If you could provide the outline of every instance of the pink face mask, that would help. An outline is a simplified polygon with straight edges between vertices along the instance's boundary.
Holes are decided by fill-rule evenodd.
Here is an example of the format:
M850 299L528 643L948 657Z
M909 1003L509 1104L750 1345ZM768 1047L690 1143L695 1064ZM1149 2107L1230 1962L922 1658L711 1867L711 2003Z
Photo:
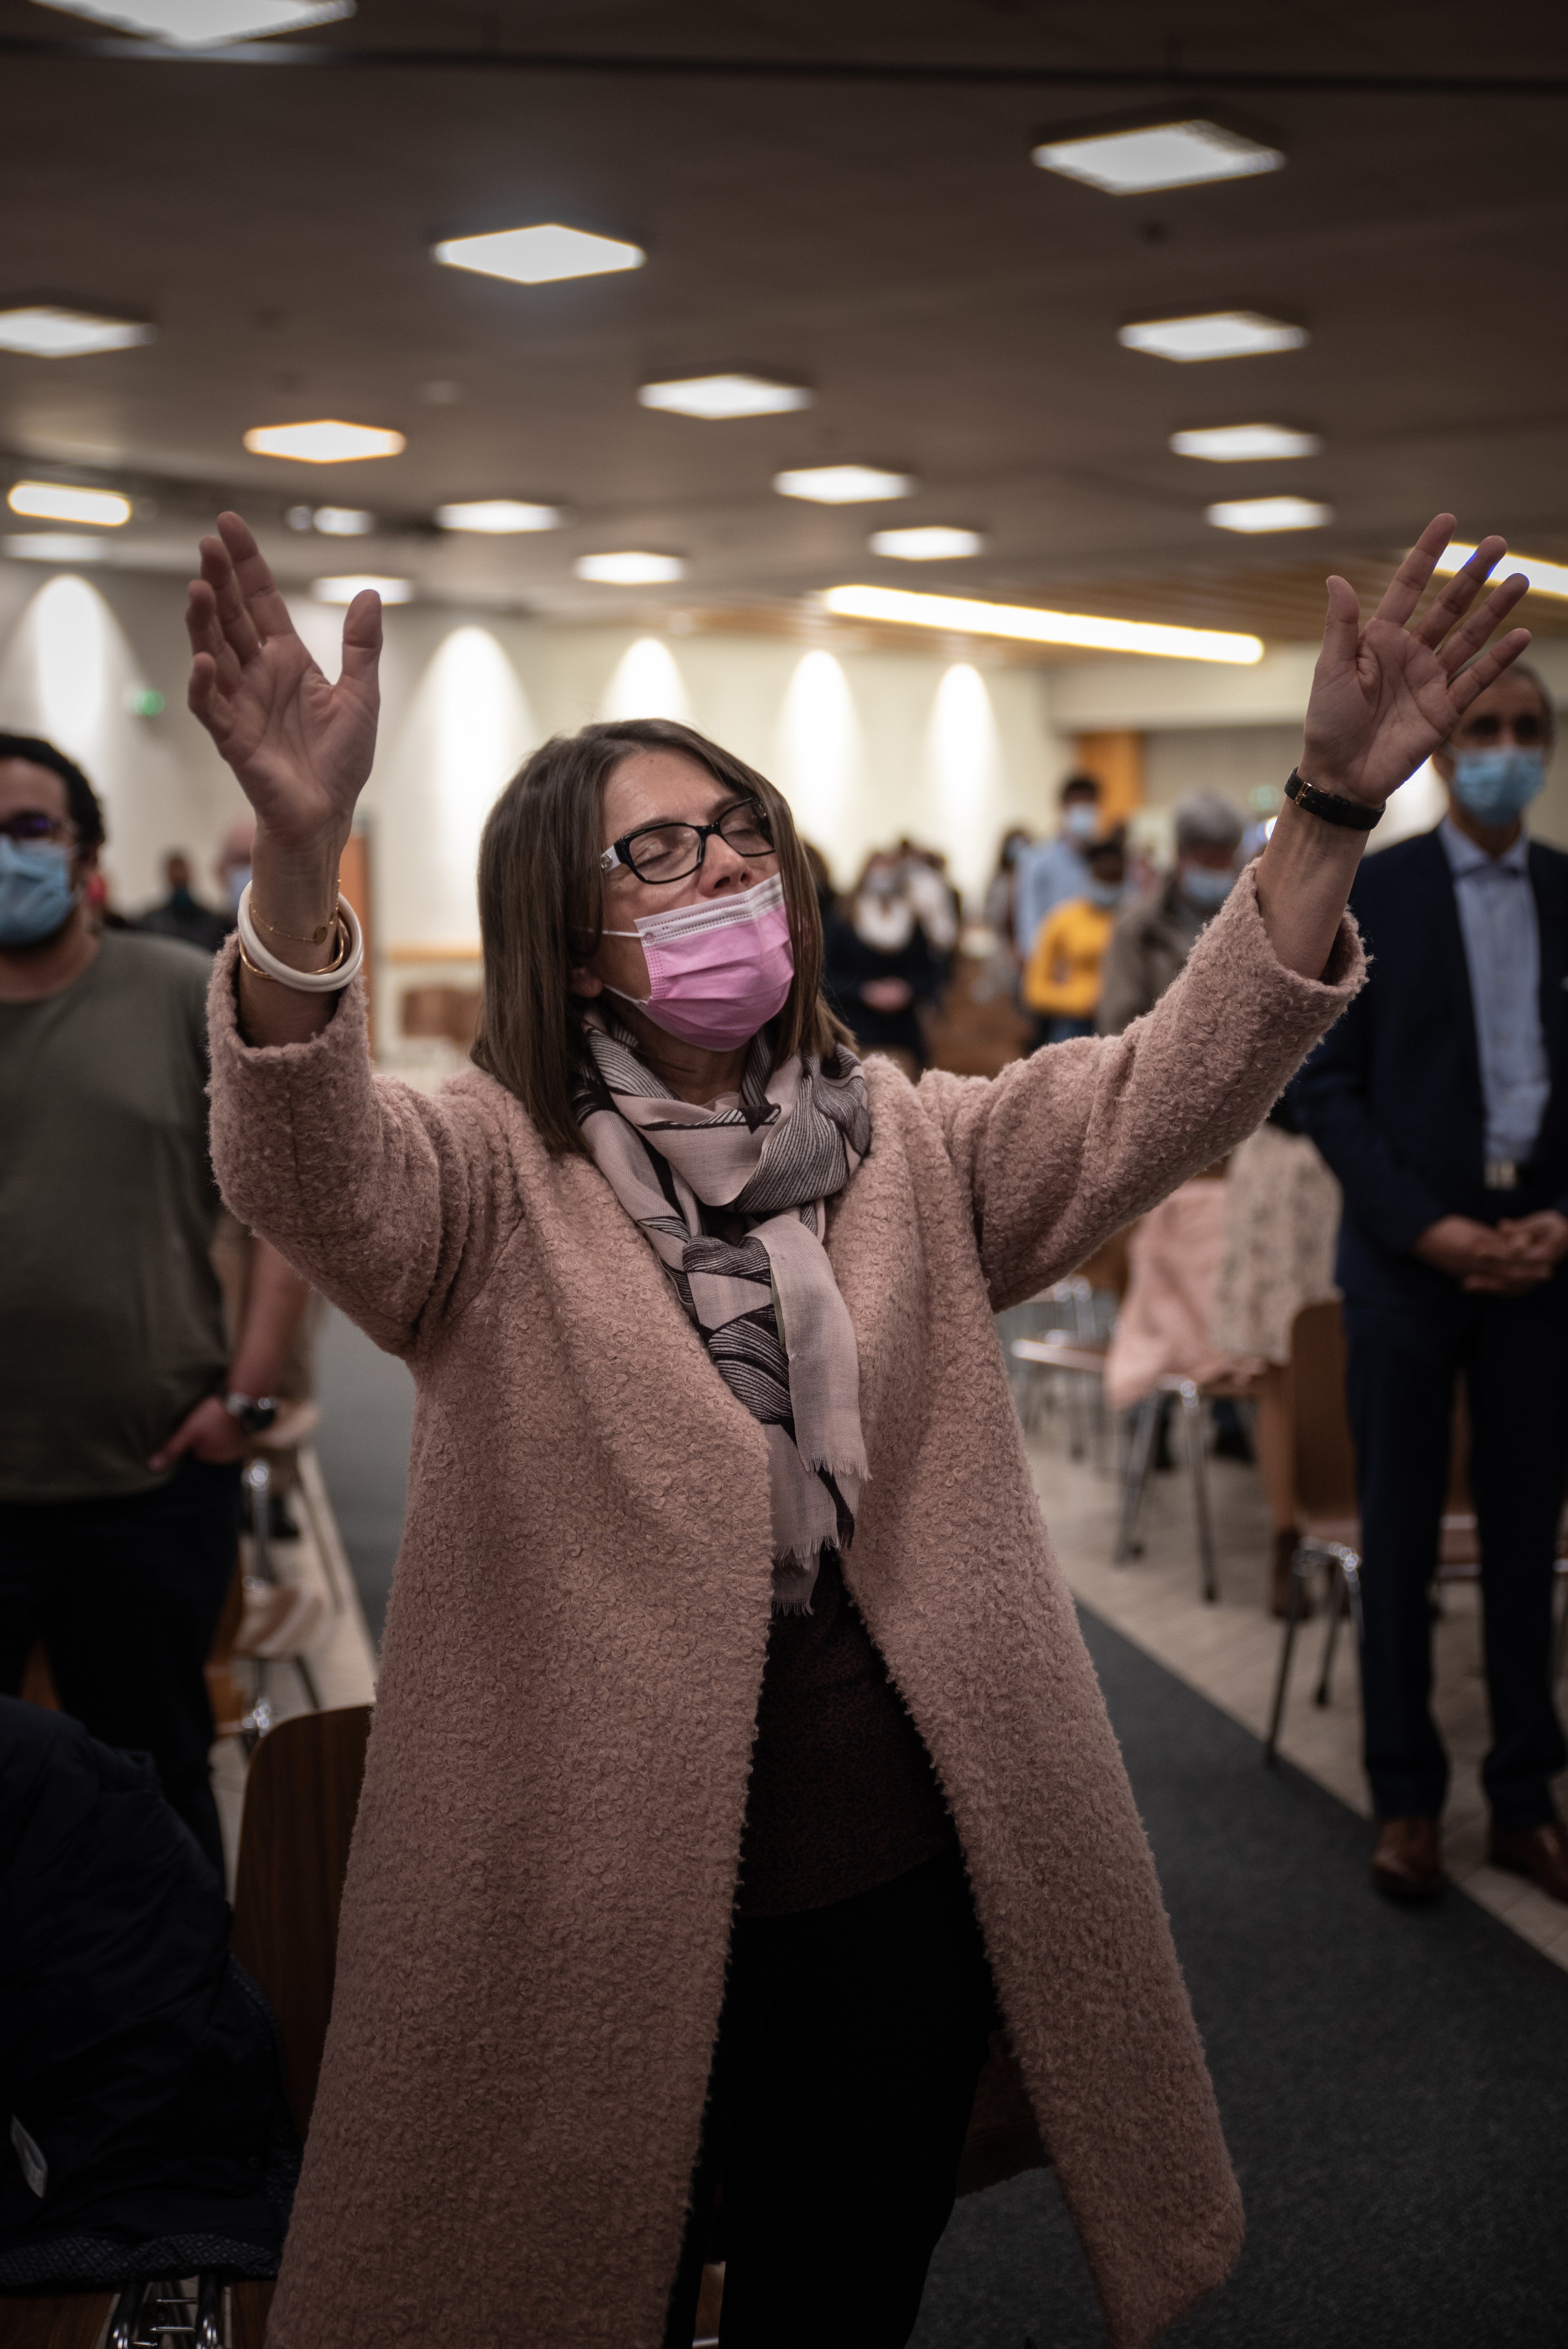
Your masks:
M728 1050L747 1041L782 1009L793 981L794 965L781 878L777 875L748 891L639 918L634 931L605 931L603 935L641 939L652 988L647 999L636 999L612 988L669 1033L696 1047Z

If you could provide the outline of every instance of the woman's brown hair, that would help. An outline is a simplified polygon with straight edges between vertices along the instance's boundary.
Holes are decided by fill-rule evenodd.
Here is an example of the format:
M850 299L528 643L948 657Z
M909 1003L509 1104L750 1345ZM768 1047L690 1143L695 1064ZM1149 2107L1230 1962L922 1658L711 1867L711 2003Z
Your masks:
M485 823L479 858L479 899L483 961L482 1007L472 1060L521 1100L551 1150L584 1149L572 1102L585 1059L581 1016L586 1005L572 992L570 971L593 957L602 937L602 803L603 785L619 761L641 750L664 750L686 756L762 808L775 848L789 916L795 975L789 997L769 1030L776 1063L797 1052L822 1055L850 1036L820 996L822 942L817 895L805 850L784 797L765 777L689 727L672 720L652 719L590 725L571 737L557 735L533 753L502 792Z

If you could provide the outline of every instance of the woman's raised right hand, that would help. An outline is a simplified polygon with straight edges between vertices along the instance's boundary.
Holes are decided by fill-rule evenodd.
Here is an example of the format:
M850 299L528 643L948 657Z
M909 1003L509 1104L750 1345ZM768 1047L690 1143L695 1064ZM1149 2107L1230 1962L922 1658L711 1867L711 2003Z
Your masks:
M194 657L188 702L245 791L263 831L282 850L339 849L351 826L355 803L372 767L378 707L377 667L382 634L380 600L373 590L361 591L345 615L341 678L330 685L300 639L252 532L238 513L226 512L218 517L219 536L201 540L201 577L191 585L186 619Z

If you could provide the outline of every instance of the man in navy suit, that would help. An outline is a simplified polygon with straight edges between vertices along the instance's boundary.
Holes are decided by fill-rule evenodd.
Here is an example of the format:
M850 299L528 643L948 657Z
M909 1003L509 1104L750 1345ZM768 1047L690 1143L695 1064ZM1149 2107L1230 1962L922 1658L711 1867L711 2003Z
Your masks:
M1568 854L1527 839L1522 811L1542 786L1553 735L1553 704L1534 673L1517 666L1476 697L1433 764L1449 791L1449 812L1439 828L1366 860L1349 897L1373 959L1369 984L1309 1062L1295 1092L1303 1123L1344 1187L1338 1267L1348 1344L1348 1400L1357 1444L1364 1553L1366 1760L1379 1825L1373 1879L1396 1898L1429 1899L1444 1886L1439 1830L1449 1764L1430 1713L1430 1609L1457 1379L1464 1378L1470 1432L1470 1481L1480 1537L1487 1674L1494 1740L1481 1774L1491 1813L1490 1857L1568 1902L1568 1846L1549 1784L1568 1760L1550 1685L1553 1560L1568 1464Z

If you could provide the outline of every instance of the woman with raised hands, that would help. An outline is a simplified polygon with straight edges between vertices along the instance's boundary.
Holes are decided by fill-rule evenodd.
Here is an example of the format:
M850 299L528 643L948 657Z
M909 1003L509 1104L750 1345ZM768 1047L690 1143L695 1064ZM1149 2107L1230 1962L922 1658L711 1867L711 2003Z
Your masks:
M689 729L661 721L593 726L535 751L491 810L479 858L485 995L473 1065L429 1098L371 1072L354 917L337 905L337 864L375 746L380 609L369 592L349 606L335 686L311 663L245 523L225 514L191 592L191 703L256 810L253 878L211 989L213 1157L231 1206L414 1373L418 1396L407 1524L346 1891L331 2031L269 2338L275 2349L462 2335L471 2349L688 2344L701 2261L725 2256L724 2344L898 2349L956 2189L1045 2157L1057 2168L1117 2349L1146 2343L1230 2270L1241 2209L1142 1829L1025 1462L991 1316L1073 1269L1109 1235L1249 1133L1361 980L1346 889L1381 806L1528 639L1492 632L1525 589L1517 576L1476 600L1503 543L1491 538L1417 618L1451 518L1428 528L1365 628L1349 585L1334 578L1299 769L1275 829L1154 1011L1117 1038L1072 1041L983 1081L859 1061L820 998L817 899L786 802L767 780Z

